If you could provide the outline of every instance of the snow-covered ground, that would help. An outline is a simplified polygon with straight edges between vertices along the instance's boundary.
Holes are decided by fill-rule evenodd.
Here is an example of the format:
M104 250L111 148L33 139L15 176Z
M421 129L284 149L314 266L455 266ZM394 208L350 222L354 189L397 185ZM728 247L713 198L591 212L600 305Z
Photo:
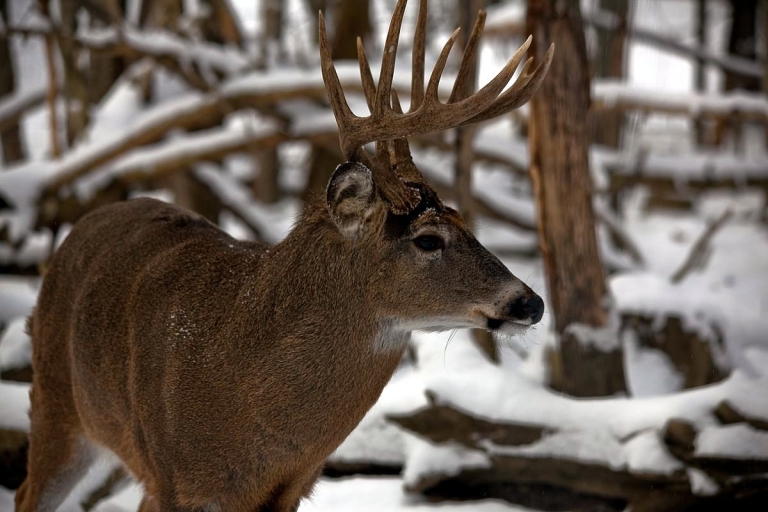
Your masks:
M480 502L442 503L430 503L425 500L403 495L400 489L401 484L400 479L392 477L374 477L368 478L355 477L339 480L320 480L312 497L300 506L299 512L385 512L526 512L528 509L493 500L487 500ZM126 487L94 508L93 512L135 512L141 499L141 491L138 486L133 485ZM13 511L12 494L0 488L0 511ZM62 508L60 512L80 512L75 509Z

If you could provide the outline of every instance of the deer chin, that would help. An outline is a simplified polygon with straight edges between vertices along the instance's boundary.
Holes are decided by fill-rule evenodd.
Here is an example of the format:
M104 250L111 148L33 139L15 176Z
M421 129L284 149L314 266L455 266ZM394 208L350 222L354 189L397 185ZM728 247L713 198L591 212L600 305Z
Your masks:
M520 335L526 333L532 326L531 321L525 322L518 320L505 320L492 318L488 317L485 329L492 333L510 336Z
M397 323L397 330L410 331L433 332L442 332L456 329L471 328L483 329L493 333L505 335L519 335L525 333L532 325L531 320L510 319L512 318L501 319L481 313L475 312L470 318L436 317L417 320L401 321Z

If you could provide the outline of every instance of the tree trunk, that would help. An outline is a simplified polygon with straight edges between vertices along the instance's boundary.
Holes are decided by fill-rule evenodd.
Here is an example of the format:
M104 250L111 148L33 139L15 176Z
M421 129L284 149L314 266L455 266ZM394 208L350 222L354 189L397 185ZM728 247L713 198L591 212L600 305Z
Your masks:
M281 195L279 184L279 162L278 147L265 150L261 149L255 149L251 151L254 163L259 172L252 183L253 194L261 201L267 203L273 203L279 200ZM281 43L283 29L282 25L283 19L283 3L279 0L263 0L261 7L261 13L263 30L261 44L261 65L266 68L277 59L281 59L282 50Z
M616 18L618 23L615 29L609 30L597 27L597 51L594 63L594 76L599 78L622 79L625 74L625 66L624 57L627 38L629 0L600 0L600 6L601 10L612 13ZM618 148L620 144L624 118L624 114L619 111L605 111L590 115L594 143L614 148Z
M331 55L334 60L343 59L357 59L357 52L356 39L359 35L364 41L372 32L370 20L369 0L337 0L334 4L334 12L327 17L333 20L333 32L331 36ZM338 154L316 144L312 150L312 155L307 186L303 194L305 200L312 194L319 190L325 188L336 166L340 161Z
M531 102L529 147L531 164L530 171L537 205L540 248L548 280L549 299L554 313L556 330L560 337L559 351L553 354L551 384L555 389L577 396L602 396L626 391L622 354L618 342L612 347L597 347L583 336L585 328L607 328L608 316L605 305L607 290L597 245L588 155L589 143L586 122L590 99L589 69L579 3L561 0L529 0L526 30L533 35L532 53L538 59L542 59L551 42L556 44L554 60L543 85Z
M87 76L87 86L88 100L90 104L98 104L109 91L117 80L127 67L126 59L118 56L106 55L91 53L89 60L89 68ZM107 26L113 23L112 19L122 20L125 12L125 0L112 0L103 3L102 7L108 14L99 15L97 10L89 4L85 3L85 8L89 11L92 26Z
M11 53L11 45L10 38L0 38L0 99L6 96L13 94L15 90L15 81L14 64ZM19 123L17 122L10 126L0 134L0 142L2 146L2 162L5 166L25 158ZM10 0L0 0L0 14L7 23L9 19L9 8Z
M258 174L253 181L253 193L260 201L270 204L279 200L281 196L281 191L279 185L279 157L277 147L266 150L255 149L252 151L254 162L258 169Z
M756 26L758 18L758 0L730 0L731 12L731 23L728 47L728 54L753 60L757 60L757 39ZM730 131L734 149L743 153L744 146L742 122L737 115L718 122L715 138L717 146L723 144L726 140L726 134ZM724 90L728 91L735 90L759 91L762 89L761 78L752 76L744 76L726 71Z
M705 49L707 44L707 0L697 0L697 43L700 49ZM695 91L702 93L706 92L706 62L702 59L697 59L695 66ZM695 134L697 144L702 145L706 143L707 139L706 133L707 125L700 116L695 119Z
M205 19L202 26L203 34L206 40L221 44L231 44L241 48L244 46L245 39L243 34L243 30L239 23L239 20L229 0L202 0L201 3L207 5L210 13Z
M758 18L757 14L758 0L730 0L732 12L728 49L728 54L738 56L753 60L757 60L757 40L756 25ZM742 89L752 91L761 91L761 80L757 77L749 77L726 72L725 90Z

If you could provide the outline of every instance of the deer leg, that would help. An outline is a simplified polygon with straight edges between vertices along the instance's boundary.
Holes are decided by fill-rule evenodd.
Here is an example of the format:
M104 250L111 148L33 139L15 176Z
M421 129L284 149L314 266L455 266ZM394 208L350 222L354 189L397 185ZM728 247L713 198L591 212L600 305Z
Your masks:
M75 432L59 422L47 418L42 420L35 412L33 403L33 416L28 461L28 473L27 477L17 492L15 499L17 512L42 512L55 511L66 498L74 487L88 470L95 457L95 450L88 440L84 438L80 432Z

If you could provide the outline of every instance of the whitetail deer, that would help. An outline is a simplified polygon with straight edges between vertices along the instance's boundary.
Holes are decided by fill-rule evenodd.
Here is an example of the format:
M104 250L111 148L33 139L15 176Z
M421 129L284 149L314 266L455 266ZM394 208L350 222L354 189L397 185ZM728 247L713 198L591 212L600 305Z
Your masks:
M405 137L490 119L526 103L539 86L551 61L552 50L534 72L529 59L515 85L502 92L529 46L526 42L491 83L467 98L467 67L475 55L483 20L482 12L467 45L450 102L438 102L438 82L457 34L448 39L424 91L426 0L421 0L414 43L413 76L410 111L403 114L391 90L398 36L407 0L400 0L391 19L378 86L374 82L361 44L359 54L364 90L372 113L367 119L354 116L348 107L331 59L322 16L319 24L322 73L339 128L341 146L347 161L335 170L324 197L308 203L293 231L275 247L235 240L199 216L156 200L141 199L100 208L80 220L53 258L30 323L34 357L28 477L16 495L17 511L54 511L88 467L99 446L115 453L146 490L141 510L184 511L293 511L310 491L326 459L374 404L401 358L412 330L441 330L472 326L514 334L541 320L543 301L478 243L456 212L442 203L412 162ZM375 155L368 154L362 146L376 141Z

